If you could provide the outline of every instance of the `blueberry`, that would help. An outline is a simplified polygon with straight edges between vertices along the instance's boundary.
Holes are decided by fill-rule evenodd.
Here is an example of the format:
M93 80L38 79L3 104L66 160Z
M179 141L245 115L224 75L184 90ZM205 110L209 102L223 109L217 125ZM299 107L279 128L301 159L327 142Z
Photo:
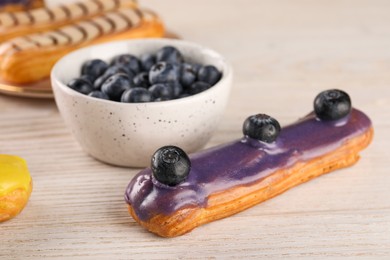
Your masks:
M197 73L193 66L192 65L187 63L183 63L181 67L180 83L181 83L184 88L191 86L196 80L197 78Z
M83 94L87 94L91 92L93 90L93 86L90 83L90 82L84 79L80 78L77 78L72 80L66 85L72 89Z
M209 83L212 86L216 84L220 79L222 76L221 72L215 67L211 65L207 65L200 68L198 72L198 80L201 81Z
M151 84L162 83L173 82L178 80L178 71L177 67L170 63L163 62L159 62L152 66L152 67L149 73L149 80Z
M275 141L279 134L281 128L277 120L267 115L263 114L259 114L248 117L244 122L243 127L243 134L251 138L268 143Z
M122 54L124 55L119 55L113 58L111 62L112 65L116 64L120 64L124 65L129 68L136 74L138 74L141 70L141 64L137 57L134 56L129 54Z
M123 93L121 98L121 102L128 103L135 103L150 102L153 100L152 95L147 89L140 87L136 87L127 90Z
M178 96L178 99L188 97L190 96L190 94L185 92L181 94Z
M110 75L106 74L108 75L103 75L99 77L94 81L93 86L95 90L100 90L102 85L107 79L113 75L115 74Z
M141 72L135 76L133 80L134 84L138 87L149 88L150 84L149 79L149 74L146 72Z
M193 66L192 67L192 68L196 74L197 75L199 71L202 66L201 64L193 63L189 65Z
M104 99L109 100L109 99L108 95L104 93L101 91L96 90L91 92L87 95L89 96L101 99Z
M175 186L185 181L189 174L191 167L191 162L189 158L185 152L178 147L174 146L165 146L158 149L154 154L152 158L151 163L152 174L155 179L159 182L166 185L171 186Z
M110 66L104 73L104 74L97 78L94 82L94 88L96 89L100 89L103 83L109 78L114 75L120 73L122 73L127 74L131 81L133 79L135 74L127 67L123 66L125 65L118 65Z
M157 52L156 57L156 61L159 62L163 61L165 62L178 64L176 63L182 63L183 61L183 57L179 50L172 46L165 46Z
M162 97L155 99L152 101L157 102L168 101L172 99L170 99L165 97Z
M173 62L172 66L173 65L174 70L176 74L176 80L180 80L181 70L181 64L174 64Z
M173 98L178 98L183 92L183 88L181 84L177 81L173 81L175 82L167 83L172 86L171 87L173 91Z
M318 94L314 101L314 109L316 114L319 119L326 120L335 120L340 119L346 116L350 113L351 109L351 100L348 94L341 90L336 89L327 90L322 92Z
M150 54L144 54L140 56L140 58L141 66L144 71L149 72L151 68L156 62L156 57L154 55Z
M152 95L154 99L162 98L166 100L174 98L173 97L173 90L172 86L167 84L160 83L158 84L152 85L149 89L149 90Z
M116 69L117 73L123 72L122 73L128 74L126 75L131 79L133 79L135 77L136 73L128 67L126 65L122 64L118 64L114 65L108 68L111 69L111 67L114 72Z
M124 91L133 87L133 83L132 82L126 74L122 74L120 73L112 76L105 81L102 86L101 90L111 98L109 99L116 101L120 101L122 95Z
M86 81L90 84L93 85L94 79L92 76L86 74L81 76L80 75L80 79L82 79Z
M100 75L104 73L104 72L108 67L107 63L99 59L93 59L87 61L82 65L81 72L82 75L88 75L94 79L98 78Z
M199 81L198 81L194 83L188 88L188 93L191 95L197 94L204 91L205 90L209 89L211 86L210 84L205 82Z

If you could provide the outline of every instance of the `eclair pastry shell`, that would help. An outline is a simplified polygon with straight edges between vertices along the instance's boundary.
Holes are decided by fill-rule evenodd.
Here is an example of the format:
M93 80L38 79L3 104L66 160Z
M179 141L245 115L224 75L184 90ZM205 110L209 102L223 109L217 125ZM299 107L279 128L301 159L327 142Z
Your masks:
M56 45L25 49L18 51L11 50L13 44L11 41L18 41L14 39L7 43L3 43L0 47L0 76L3 81L15 84L23 84L35 82L49 77L51 69L59 59L68 53L77 49L91 45L112 41L136 38L161 37L164 35L165 29L160 19L155 15L148 11L145 11L145 14L150 14L146 17L142 18L140 22L135 26L123 31L102 36L89 41L87 40L76 44ZM45 32L45 34L50 34L50 32Z
M14 18L12 20L18 20L17 24L5 26L3 20L11 20L6 12L0 13L0 43L1 43L16 37L51 30L70 24L97 16L109 11L112 11L118 8L137 8L136 0L122 0L118 1L110 0L106 1L103 6L104 0L85 0L83 1L79 1L72 3L65 3L65 5L48 8L44 7L26 11L21 10L13 14ZM79 5L81 3L84 7L82 10ZM88 12L82 11L84 8ZM96 5L101 6L97 9ZM53 18L49 18L51 14ZM32 19L26 17L34 17ZM64 10L65 7L66 13Z
M230 216L280 194L289 189L323 174L352 165L359 160L359 152L369 145L373 137L373 129L371 126L367 131L355 137L348 140L342 145L333 151L306 161L300 161L287 168L283 168L274 172L265 178L253 183L249 185L235 187L217 193L211 194L207 199L207 207L184 207L170 215L156 215L146 221L140 220L131 205L128 205L128 209L131 215L139 224L155 234L164 237L173 237L182 235L203 224L216 220Z

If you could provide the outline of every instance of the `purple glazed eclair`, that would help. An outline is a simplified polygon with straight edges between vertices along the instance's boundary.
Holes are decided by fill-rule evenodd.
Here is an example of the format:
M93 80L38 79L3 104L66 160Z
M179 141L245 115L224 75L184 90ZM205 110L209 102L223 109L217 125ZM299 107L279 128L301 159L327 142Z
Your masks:
M260 114L249 117L245 120L243 128L244 138L187 156L180 148L172 146L161 147L153 156L151 167L141 171L130 182L125 193L125 199L130 213L135 220L150 231L164 237L172 237L182 235L203 224L232 215L273 197L295 186L325 173L354 164L359 158L359 152L371 142L373 135L371 120L362 112L352 107L348 94L339 90L326 90L317 96L314 103L314 111L295 123L281 128L276 120L264 114Z

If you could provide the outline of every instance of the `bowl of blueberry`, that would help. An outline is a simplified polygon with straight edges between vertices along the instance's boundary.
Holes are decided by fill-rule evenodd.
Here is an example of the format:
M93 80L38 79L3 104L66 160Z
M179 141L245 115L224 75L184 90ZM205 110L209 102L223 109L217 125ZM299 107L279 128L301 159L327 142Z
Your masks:
M129 167L143 167L149 165L151 156L160 146L175 145L181 147L188 153L198 150L205 145L218 125L227 104L232 83L232 68L220 54L208 48L187 41L168 39L140 39L136 40L120 41L92 46L77 50L65 56L55 64L51 73L51 81L56 103L63 119L85 152L99 160L113 165Z

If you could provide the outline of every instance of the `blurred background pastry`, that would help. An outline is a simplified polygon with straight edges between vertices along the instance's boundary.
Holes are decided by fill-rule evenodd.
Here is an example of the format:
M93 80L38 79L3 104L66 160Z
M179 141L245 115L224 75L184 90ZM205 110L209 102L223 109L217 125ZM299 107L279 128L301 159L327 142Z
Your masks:
M89 45L117 40L152 37L163 37L165 33L164 26L158 15L151 11L142 9L135 0L80 0L66 2L66 4L55 5L52 3L48 6L27 10L23 10L15 13L5 12L0 12L0 81L9 84L32 84L49 78L51 69L57 60L73 50Z

